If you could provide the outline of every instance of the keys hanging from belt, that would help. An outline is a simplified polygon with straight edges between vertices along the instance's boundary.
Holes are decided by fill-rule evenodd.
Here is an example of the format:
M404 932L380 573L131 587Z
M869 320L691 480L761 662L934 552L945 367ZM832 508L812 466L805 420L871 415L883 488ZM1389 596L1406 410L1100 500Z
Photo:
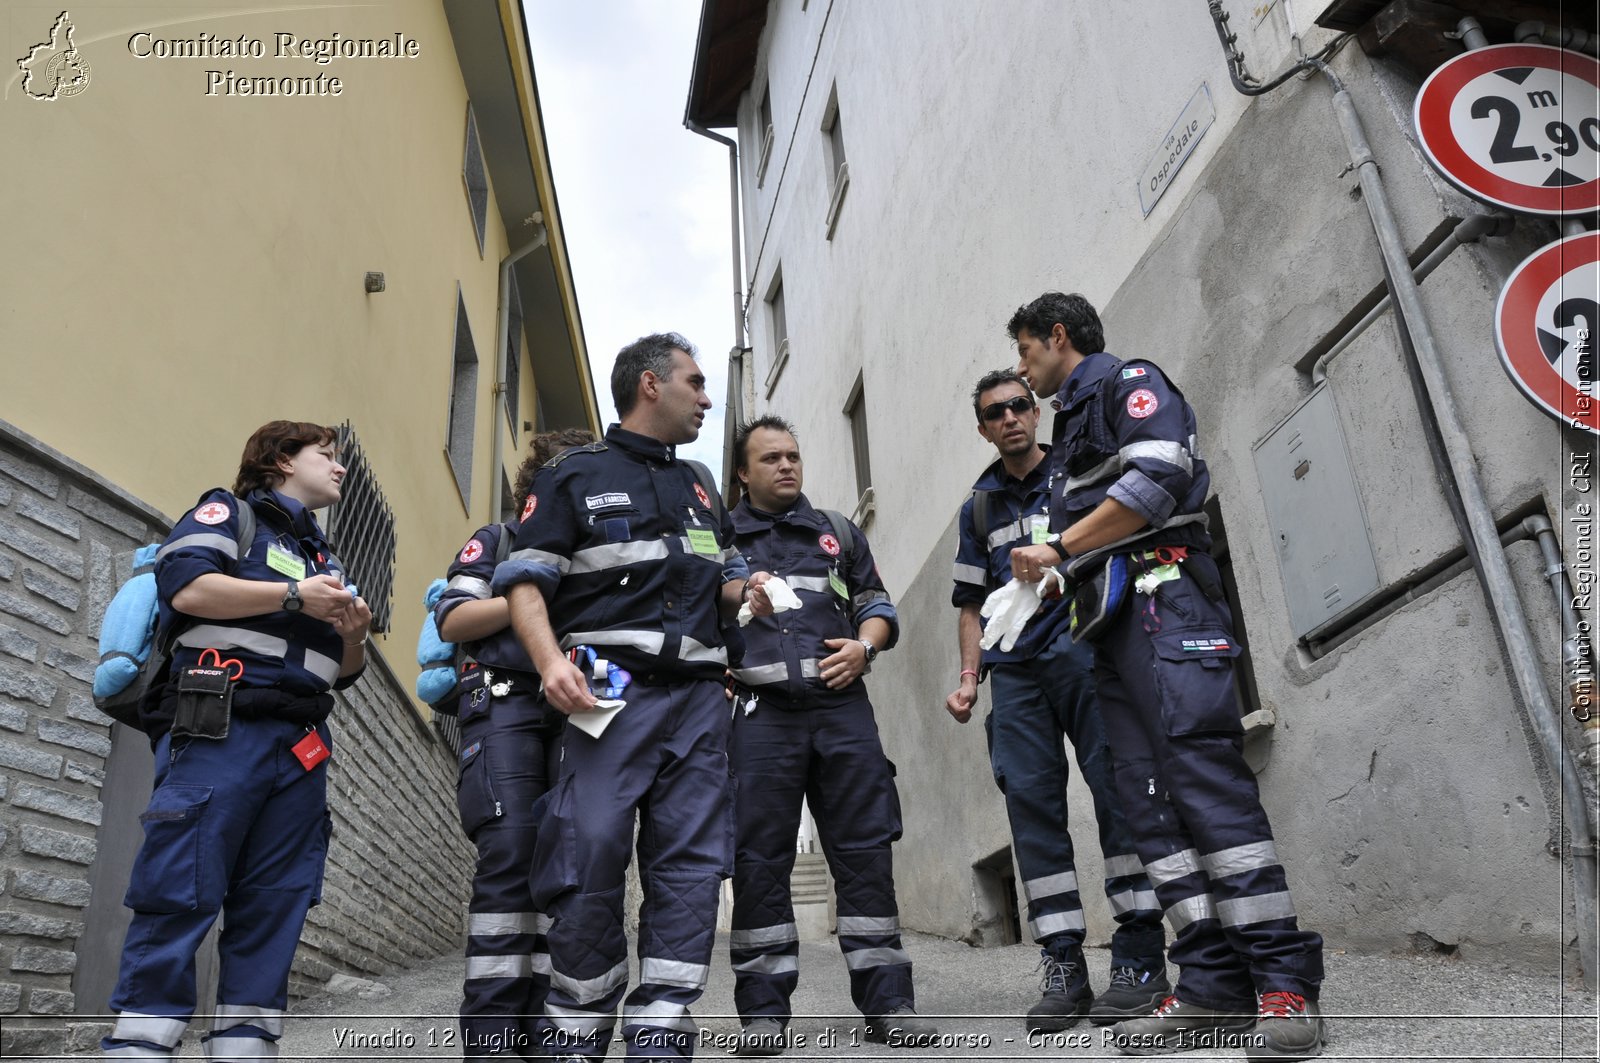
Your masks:
M485 686L492 697L505 697L512 691L512 681L508 679L501 679L497 681L492 670L485 668L483 672Z

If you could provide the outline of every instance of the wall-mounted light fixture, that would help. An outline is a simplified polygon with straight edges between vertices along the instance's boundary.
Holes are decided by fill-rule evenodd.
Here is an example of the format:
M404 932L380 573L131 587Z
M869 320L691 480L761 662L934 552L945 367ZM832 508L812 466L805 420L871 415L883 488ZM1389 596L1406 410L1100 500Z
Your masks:
M386 288L386 281L384 272L366 272L364 283L365 291L370 294L384 292Z

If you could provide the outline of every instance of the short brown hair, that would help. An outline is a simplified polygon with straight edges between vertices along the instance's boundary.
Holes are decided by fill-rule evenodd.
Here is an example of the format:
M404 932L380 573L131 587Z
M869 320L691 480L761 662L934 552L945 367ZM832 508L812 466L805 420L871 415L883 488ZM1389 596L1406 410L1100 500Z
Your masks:
M535 434L530 440L529 454L518 470L513 495L518 506L522 505L531 490L532 482L537 471L551 459L568 449L594 442L595 438L591 432L582 428L570 428Z
M336 430L331 427L308 422L277 420L261 426L250 437L245 446L233 490L236 495L243 496L254 490L272 488L284 479L278 467L279 463L293 458L303 447L324 445L336 441Z

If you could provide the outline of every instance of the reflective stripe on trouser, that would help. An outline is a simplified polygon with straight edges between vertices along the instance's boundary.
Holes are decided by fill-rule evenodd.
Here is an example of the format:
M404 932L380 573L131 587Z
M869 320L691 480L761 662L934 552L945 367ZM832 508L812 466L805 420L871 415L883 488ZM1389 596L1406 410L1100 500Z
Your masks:
M141 817L145 837L134 864L124 902L134 912L123 946L118 983L110 999L110 1010L119 1013L119 1023L102 1043L103 1052L128 1059L122 1048L163 1048L166 1042L148 1036L154 1028L135 1021L150 1018L186 1024L196 1005L194 954L220 913L225 917L218 939L218 1015L213 1027L234 1040L273 1043L287 1002L288 975L308 908L319 901L329 832L325 798L328 760L307 772L289 750L307 734L304 725L235 715L224 740L186 739L174 744L170 735L161 737L155 751L155 785L147 811ZM260 1059L261 1044L238 1045L235 1056ZM326 725L317 729L324 745L334 748Z
M1180 969L1178 993L1186 1001L1211 1008L1253 1007L1257 992L1285 990L1316 999L1323 974L1321 937L1298 927L1255 778L1242 756L1242 739L1231 665L1235 645L1227 607L1204 597L1190 574L1196 564L1215 568L1210 557L1190 553L1181 579L1160 584L1153 620L1148 614L1149 597L1136 593L1097 646L1096 677L1120 792L1140 856L1176 935L1167 955Z
M477 858L468 916L465 978L459 1015L464 1059L531 1055L549 983L549 960L545 936L550 919L534 910L529 880L536 834L532 805L549 787L559 726L550 709L529 694L517 692L501 697L486 696L463 712L461 747L466 753L459 766L457 800L463 829L476 846Z
M694 1027L688 1008L701 995L711 956L721 880L731 872L732 793L726 753L729 713L720 682L699 681L655 687L636 680L628 689L628 711L597 739L569 726L561 738L560 779L536 809L539 826L533 865L533 901L555 919L548 936L552 975L540 1036L551 1055L604 1055L620 1004L629 1056L662 1059L693 1055ZM644 900L640 912L641 983L625 998L627 950L622 905L636 809L640 819L637 845Z
M854 1004L866 1015L880 1015L914 1004L911 963L901 944L893 880L891 842L900 836L901 819L892 766L883 753L869 701L864 697L826 708L781 709L762 701L751 714L736 713L730 755L739 785L731 958L736 977L735 1004L743 1022L760 1015L789 1020L789 1001L798 981L798 948L790 888L802 799L810 806L834 880L837 899L839 944L848 970Z
M1160 967L1165 939L1159 906L1137 857L1114 778L1112 759L1094 690L1092 648L1074 643L1065 631L1029 660L997 664L991 673L991 712L985 721L994 778L1003 794L1027 907L1028 930L1035 941L1059 957L1082 945L1086 935L1072 838L1068 830L1067 786L1070 768L1062 737L1069 740L1094 808L1100 846L1106 864L1105 890L1117 927L1112 939L1111 966Z

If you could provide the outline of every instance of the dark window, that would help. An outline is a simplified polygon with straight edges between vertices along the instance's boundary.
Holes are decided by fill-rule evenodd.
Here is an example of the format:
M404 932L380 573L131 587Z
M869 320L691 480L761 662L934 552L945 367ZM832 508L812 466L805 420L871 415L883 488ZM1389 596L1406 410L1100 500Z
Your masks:
M523 315L516 275L513 270L510 277L509 302L509 318L507 334L505 408L513 443L517 445L519 425L520 371L521 363Z
M469 103L467 111L464 155L462 172L476 238L481 257L484 251L487 219L488 185L486 170L474 114Z
M476 385L478 358L459 285L452 366L452 379L448 417L447 453L463 503L470 509L470 494L474 444Z
M758 124L756 132L760 142L756 172L757 186L761 187L771 159L775 137L770 97L770 88L764 88L758 112Z
M845 412L850 422L858 495L864 495L872 485L866 411L863 383L859 375L846 406Z
M351 581L355 584L372 611L372 631L387 632L390 626L395 561L397 545L394 515L370 466L353 428L347 421L336 429L339 460L346 470L339 501L329 508L327 522L329 538Z

